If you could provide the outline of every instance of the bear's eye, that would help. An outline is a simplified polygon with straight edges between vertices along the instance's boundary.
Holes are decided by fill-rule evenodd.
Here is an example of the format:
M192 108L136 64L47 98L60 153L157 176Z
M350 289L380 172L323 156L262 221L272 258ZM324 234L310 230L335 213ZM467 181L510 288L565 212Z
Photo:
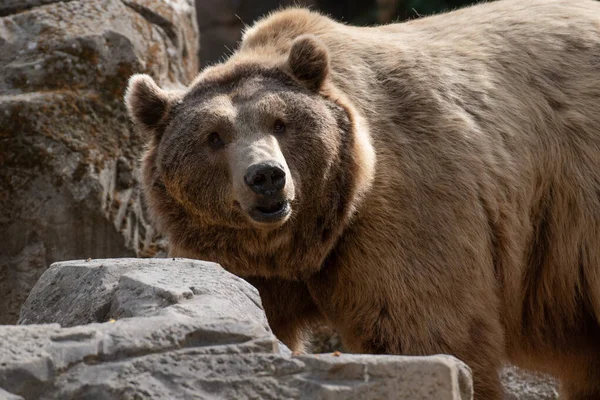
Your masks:
M223 148L225 144L217 132L212 132L208 137L208 141L211 148L216 149L214 150Z
M273 128L274 132L279 133L283 133L285 130L285 126L284 122L280 120L276 120Z

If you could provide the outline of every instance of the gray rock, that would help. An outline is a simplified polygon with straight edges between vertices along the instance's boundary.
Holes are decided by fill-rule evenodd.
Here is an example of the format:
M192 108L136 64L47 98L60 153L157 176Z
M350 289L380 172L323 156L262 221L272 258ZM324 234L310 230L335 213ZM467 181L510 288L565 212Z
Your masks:
M61 1L66 1L64 0L3 0L0 4L0 16L4 16L19 13L31 9L31 8L47 4L55 3Z
M269 330L258 292L244 280L227 272L219 264L182 259L124 259L84 260L54 263L39 279L21 310L19 324L59 323L64 327L68 327L131 317L181 314L190 317L221 319L251 320Z
M0 387L9 393L29 399L244 399L387 399L395 398L456 400L472 398L470 371L466 365L451 356L416 357L324 354L292 357L269 330L257 291L245 281L227 272L217 264L181 259L119 259L63 262L52 265L39 280L24 306L20 319L22 323L61 321L70 325L84 324L93 321L99 309L109 310L101 319L109 318L109 322L67 327L56 324L8 326L0 327Z
M129 75L145 71L166 87L187 84L198 71L198 33L193 0L104 0L100 1L10 0L0 3L0 168L0 292L5 296L0 306L0 324L15 323L21 305L46 266L56 261L90 257L153 256L164 254L164 246L147 220L138 185L138 161L145 139L132 130L122 99Z
M555 400L559 398L557 389L558 385L556 380L551 377L537 373L525 371L509 364L501 370L501 378L504 389L504 400ZM344 351L339 335L328 326L321 326L316 332L311 343L313 352L323 352Z
M5 400L26 400L21 396L15 395L4 390L0 388L0 399Z
M529 372L512 366L508 366L502 370L502 381L505 388L505 400L555 400L559 398L557 387L557 381L551 377L536 373Z

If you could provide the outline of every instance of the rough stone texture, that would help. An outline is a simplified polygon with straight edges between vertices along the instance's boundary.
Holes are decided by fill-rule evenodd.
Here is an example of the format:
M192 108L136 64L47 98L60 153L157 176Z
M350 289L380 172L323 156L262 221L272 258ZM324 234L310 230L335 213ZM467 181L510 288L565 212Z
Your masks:
M21 310L19 324L59 323L63 327L68 327L125 318L157 315L166 316L178 313L191 317L203 318L248 320L261 325L265 331L269 330L258 292L244 280L229 273L217 264L183 259L128 259L124 258L60 262L53 264L39 279Z
M56 324L8 326L0 327L0 390L29 399L210 399L390 399L395 398L455 400L472 398L470 369L451 356L416 357L324 354L292 357L288 349L278 342L268 328L257 291L245 281L228 273L216 264L182 259L121 259L65 262L55 264L44 273L25 304L21 316L21 323L38 323L56 320L69 325L83 324L98 319L116 318L108 322L63 328Z
M515 367L510 366L505 368L502 373L502 381L506 390L505 400L554 400L559 399L556 380L546 376L521 370Z
M316 4L316 0L264 0L260 1L252 0L195 0L198 25L201 33L200 40L200 59L203 66L217 62L236 48L244 27L253 23L256 19L281 6L297 5L302 6L311 6Z
M45 267L55 261L88 257L149 256L159 254L163 247L145 218L138 188L137 162L145 140L131 129L122 98L128 77L135 72L149 72L161 85L172 86L188 83L198 71L198 33L193 0L70 0L8 0L0 3L0 291L5 299L0 305L0 324L15 323L20 306Z
M522 370L510 365L502 369L501 375L502 383L504 387L504 400L556 400L559 398L557 389L558 385L556 380L550 377L544 375ZM311 348L312 352L323 353L325 352L344 351L339 335L333 330L326 326L322 326L317 329L312 341Z
M15 395L4 390L0 388L0 399L5 400L26 400L21 396Z
M45 272L35 286L21 311L20 324L58 323L64 327L76 326L122 318L159 315L164 316L183 314L190 317L201 318L212 317L252 321L261 325L265 330L269 330L257 292L243 280L228 273L216 264L189 260L153 259L141 260L116 259L56 263ZM558 398L555 381L547 377L522 371L514 367L508 367L503 370L502 377L506 392L505 400L554 400ZM343 351L338 335L328 327L324 326L317 333L312 348L312 352L321 353ZM279 342L280 352L289 355L291 351Z

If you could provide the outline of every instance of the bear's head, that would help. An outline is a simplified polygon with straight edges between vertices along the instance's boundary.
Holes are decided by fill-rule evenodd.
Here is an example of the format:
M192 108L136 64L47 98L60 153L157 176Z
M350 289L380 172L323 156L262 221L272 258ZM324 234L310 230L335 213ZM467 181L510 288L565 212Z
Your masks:
M160 227L179 247L192 246L183 242L194 232L214 230L223 236L227 232L268 232L290 230L310 230L309 236L321 232L318 240L328 242L334 237L339 225L351 216L359 198L371 181L374 158L368 134L358 114L331 82L328 50L317 37L304 35L295 39L287 52L276 60L259 57L234 59L206 70L185 91L164 91L147 75L133 75L126 92L126 102L130 116L138 128L149 136L149 146L143 160L143 180L150 211Z

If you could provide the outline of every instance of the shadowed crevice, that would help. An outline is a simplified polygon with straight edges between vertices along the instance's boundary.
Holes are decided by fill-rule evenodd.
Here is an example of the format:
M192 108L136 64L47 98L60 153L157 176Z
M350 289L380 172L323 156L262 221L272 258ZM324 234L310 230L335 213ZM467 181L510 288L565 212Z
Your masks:
M137 13L142 17L148 22L161 28L169 38L173 44L173 45L177 46L178 40L178 36L172 23L167 19L148 8L136 3L132 1L125 0L121 0L123 4Z
M76 0L4 0L0 2L0 17L4 17L21 13L32 9L41 6L57 3L65 3L70 2Z

